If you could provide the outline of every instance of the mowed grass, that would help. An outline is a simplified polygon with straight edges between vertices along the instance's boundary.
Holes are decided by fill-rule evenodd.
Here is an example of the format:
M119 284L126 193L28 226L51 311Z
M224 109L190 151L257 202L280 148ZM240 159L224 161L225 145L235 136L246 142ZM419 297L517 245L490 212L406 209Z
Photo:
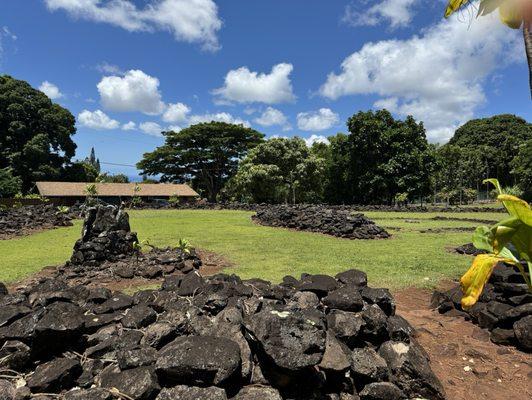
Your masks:
M410 286L434 287L442 278L457 278L466 270L471 261L470 257L450 253L448 249L470 241L471 232L448 231L436 233L419 233L425 229L468 227L472 229L479 223L460 221L436 221L430 219L438 214L450 218L476 218L496 221L502 215L495 213L414 213L370 212L364 213L391 232L393 238L382 240L352 240L340 239L320 234L259 226L251 221L252 212L230 211L176 210L130 211L132 229L138 232L139 238L158 246L175 246L180 238L187 238L193 246L221 254L232 264L225 272L237 274L244 278L256 277L279 282L285 275L299 276L302 272L332 274L351 268L358 268L367 272L372 285L399 288ZM81 226L79 220L74 227L57 229L25 237L0 242L0 281L15 281L46 266L60 264L70 257L73 245L79 234Z

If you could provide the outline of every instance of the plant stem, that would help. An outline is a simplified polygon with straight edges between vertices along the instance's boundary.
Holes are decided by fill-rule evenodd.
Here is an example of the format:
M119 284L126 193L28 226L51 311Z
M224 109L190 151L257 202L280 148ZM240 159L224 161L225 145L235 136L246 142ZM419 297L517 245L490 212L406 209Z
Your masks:
M526 53L529 69L529 82L531 93L531 98L532 96L532 37L531 24L527 22L527 23L524 24L523 31L524 40Z

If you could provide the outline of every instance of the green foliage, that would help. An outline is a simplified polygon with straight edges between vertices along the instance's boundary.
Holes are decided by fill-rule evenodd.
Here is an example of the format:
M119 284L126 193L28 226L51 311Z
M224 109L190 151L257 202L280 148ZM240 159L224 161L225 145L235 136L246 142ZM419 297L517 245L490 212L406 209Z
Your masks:
M70 210L71 209L67 206L58 206L57 209L60 214L67 214Z
M434 160L432 151L427 142L423 123L418 123L411 117L407 117L405 121L395 120L387 110L374 111L360 112L352 116L347 123L350 135L341 134L330 138L331 148L328 164L326 199L331 202L338 203L381 204L386 203L391 204L398 193L406 193L410 199L430 194L430 177Z
M97 178L96 179L97 182L106 183L128 183L130 182L128 177L124 174L115 174L115 175L104 172L106 173L99 174Z
M274 203L281 202L315 202L320 200L322 195L322 178L325 164L324 159L316 156L306 145L305 141L297 137L289 139L283 138L271 139L257 146L249 154L241 163L237 173L231 180L227 191L235 200L248 201L257 203L264 202Z
M0 198L8 198L14 196L21 191L22 187L22 180L18 177L13 175L11 168L4 168L0 170Z
M180 238L178 243L177 247L182 253L186 254L190 254L192 249L192 247L190 243L187 239L183 238Z
M512 161L526 142L532 140L532 125L523 119L514 115L504 114L487 118L471 120L456 130L455 134L443 148L453 147L452 154L445 157L451 174L457 176L456 180L461 179L463 187L475 188L480 189L481 183L486 177L495 176L502 186L512 186L517 182L512 175L512 170L515 166Z
M132 198L132 205L135 206L139 206L141 203L142 205L142 199L139 195L140 191L141 193L141 187L136 182L133 191L134 191L134 195Z
M169 201L168 199L170 205L174 206L180 204L181 200L181 198L180 197L176 195L172 195L171 197L170 195Z
M13 197L16 199L32 199L39 200L43 202L49 202L49 199L39 194L31 193L27 194L23 194L19 192Z
M514 178L516 183L522 192L522 196L526 201L532 202L532 137L520 145L516 155L510 163L511 169L512 167L511 173Z
M98 176L98 172L94 166L89 163L84 161L80 162L75 162L65 166L59 179L59 180L63 181L72 182L95 182Z
M74 116L67 110L54 103L43 93L31 87L28 83L4 75L0 77L0 150L0 169L11 168L13 176L19 177L22 182L22 191L28 191L36 180L55 180L60 178L63 166L69 163L75 152L76 146L71 137L76 132Z
M144 174L153 176L161 174L161 182L184 182L191 181L194 188L207 196L210 201L216 201L219 193L227 181L236 171L239 162L249 151L263 140L263 135L255 130L239 125L229 124L221 122L199 123L177 132L165 132L166 140L164 145L149 153L145 153L142 160L136 165Z

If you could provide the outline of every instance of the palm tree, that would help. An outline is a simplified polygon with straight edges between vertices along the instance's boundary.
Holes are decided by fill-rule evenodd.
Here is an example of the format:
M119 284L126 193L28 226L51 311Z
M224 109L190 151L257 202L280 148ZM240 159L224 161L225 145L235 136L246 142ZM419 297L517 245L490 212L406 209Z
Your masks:
M522 29L524 40L526 53L529 69L529 84L532 97L532 2L529 0L480 0L478 12L478 16L484 16L490 14L498 9L500 17L502 23L513 29ZM446 18L457 11L466 7L470 4L470 0L449 0L445 13Z

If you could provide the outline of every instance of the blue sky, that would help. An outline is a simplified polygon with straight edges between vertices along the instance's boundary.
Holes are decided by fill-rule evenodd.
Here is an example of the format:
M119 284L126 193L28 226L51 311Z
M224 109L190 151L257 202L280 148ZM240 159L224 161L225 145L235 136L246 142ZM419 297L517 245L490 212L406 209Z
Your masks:
M511 112L530 120L532 116L523 46L520 34L503 27L494 16L472 20L467 12L445 21L441 18L445 2L414 0L335 1L317 0L271 0L264 2L244 0L114 0L5 0L0 5L0 72L25 80L70 110L77 118L77 158L84 158L94 145L105 170L135 175L135 168L110 164L134 165L148 151L163 143L160 131L170 128L179 129L196 122L214 119L247 124L269 136L299 136L313 141L345 130L345 120L356 111L386 107L401 119L410 114L425 123L430 141L445 142L457 126L471 118Z

